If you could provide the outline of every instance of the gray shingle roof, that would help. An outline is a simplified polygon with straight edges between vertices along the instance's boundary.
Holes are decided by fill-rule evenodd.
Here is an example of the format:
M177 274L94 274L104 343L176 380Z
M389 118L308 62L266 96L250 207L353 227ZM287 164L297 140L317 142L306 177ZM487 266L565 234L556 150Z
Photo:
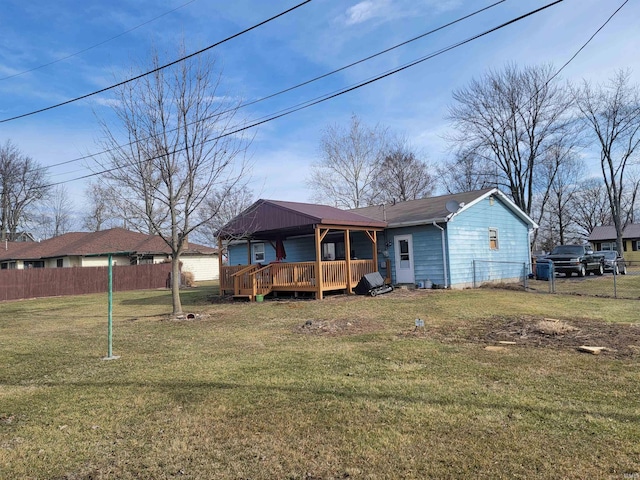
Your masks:
M445 195L401 202L391 205L365 207L350 211L376 219L387 220L389 227L430 223L434 221L443 222L453 213L447 207L448 202L456 202L462 210L465 205L468 206L490 194L498 195L513 211L527 222L536 227L535 223L500 192L493 188L461 193Z
M589 241L611 241L616 240L617 236L616 233L615 226L611 225L606 225L602 226L595 226L589 237ZM628 224L623 231L623 239L636 239L640 238L640 224Z

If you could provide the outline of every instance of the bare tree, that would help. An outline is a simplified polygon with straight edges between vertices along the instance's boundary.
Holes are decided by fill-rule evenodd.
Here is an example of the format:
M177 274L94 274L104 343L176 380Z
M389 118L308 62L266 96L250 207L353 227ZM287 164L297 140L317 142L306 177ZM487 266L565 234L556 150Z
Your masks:
M383 158L387 139L387 129L380 126L371 127L365 126L356 115L352 115L350 125L347 129L339 125L327 126L321 135L320 146L321 159L312 166L311 174L306 183L313 192L312 199L318 202L329 203L342 208L356 208L371 205L377 201L378 193L375 188L376 176Z
M87 208L82 219L82 225L85 230L92 231L99 231L105 228L110 228L116 225L126 225L125 218L123 218L122 211L114 202L119 198L114 192L110 185L97 182L91 182L85 191L86 204Z
M29 208L46 196L49 189L46 183L46 174L43 168L28 156L23 154L11 141L7 141L4 145L0 146L0 238L3 240L14 237L19 227L29 220Z
M452 194L473 191L497 186L497 179L496 170L492 163L474 152L473 150L460 149L455 154L453 159L439 166L437 170L438 174L444 185L448 193Z
M612 224L611 215L606 188L602 180L594 178L589 178L579 184L579 188L574 194L571 201L571 209L574 214L574 220L582 235L587 236L591 233L596 226Z
M564 139L565 148L575 148L566 139L574 137L574 127L568 115L572 102L571 96L552 76L552 66L527 67L519 70L515 65L509 65L502 72L490 71L481 78L472 80L468 86L454 91L453 96L455 103L449 110L449 116L458 132L450 138L452 145L468 155L472 154L480 160L479 165L488 170L484 173L494 175L498 186L510 194L515 203L526 213L531 214L535 192L547 190L552 179L547 177L541 185L538 169L550 148L556 148L560 139Z
M52 238L69 232L73 228L74 222L74 208L73 203L70 198L66 186L62 184L55 187L50 192L36 207L30 222L31 228L38 238Z
M430 172L431 166L426 162L419 159L405 137L398 137L388 148L384 155L374 182L374 187L379 193L381 201L385 203L393 203L397 201L404 201L428 197L432 194L435 186L435 179Z
M170 248L172 259L172 299L174 317L182 313L178 278L180 258L188 235L210 219L208 215L198 215L207 199L217 194L223 198L247 179L246 151L250 142L242 133L235 133L239 103L222 91L222 74L211 58L203 55L186 60L168 69L158 69L161 64L158 55L153 53L150 68L154 73L136 81L124 85L117 91L113 109L118 122L102 121L104 135L103 146L111 151L101 167L107 171L103 177L117 195L117 202L140 230L160 235Z
M216 245L216 236L218 231L231 220L241 213L253 203L253 192L245 186L239 186L231 189L216 192L205 200L203 207L199 213L200 218L206 219L195 233L195 239L201 243L207 245Z
M575 223L574 198L581 189L577 179L581 177L584 169L583 163L575 156L564 157L565 151L560 145L558 148L549 150L544 163L546 168L543 172L549 179L549 188L540 194L532 213L540 227L535 232L533 238L533 244L545 250L550 250L556 245L584 241L584 236Z
M622 234L628 220L624 210L625 187L629 169L636 164L640 142L640 87L636 84L630 84L630 72L619 71L608 84L595 87L584 81L580 88L573 91L578 107L589 130L592 141L600 149L600 165L611 212L611 218L616 230L618 251L623 252Z

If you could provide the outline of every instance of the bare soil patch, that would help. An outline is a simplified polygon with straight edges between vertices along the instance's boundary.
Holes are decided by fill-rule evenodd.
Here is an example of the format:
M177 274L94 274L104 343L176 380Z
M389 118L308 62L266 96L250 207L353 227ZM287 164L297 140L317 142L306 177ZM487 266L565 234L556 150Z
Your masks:
M305 321L304 323L296 327L296 332L308 335L317 335L336 336L371 333L380 331L380 326L374 323L357 319L342 319L320 320L314 320L310 319Z
M601 354L618 357L640 356L640 325L636 324L610 323L585 319L565 320L527 316L519 317L496 317L474 324L468 324L454 326L428 327L407 332L408 335L436 338L444 342L459 343L473 343L484 344L488 346L509 344L510 348L519 346L552 348L577 350L578 347L584 345L596 347L605 347Z

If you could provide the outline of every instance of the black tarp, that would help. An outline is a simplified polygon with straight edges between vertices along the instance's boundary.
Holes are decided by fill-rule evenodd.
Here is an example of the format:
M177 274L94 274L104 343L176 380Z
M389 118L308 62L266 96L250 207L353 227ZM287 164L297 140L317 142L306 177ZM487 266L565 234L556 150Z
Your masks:
M384 280L379 272L374 272L365 275L361 278L359 282L355 288L355 293L361 295L365 295L369 293L372 289L384 286Z

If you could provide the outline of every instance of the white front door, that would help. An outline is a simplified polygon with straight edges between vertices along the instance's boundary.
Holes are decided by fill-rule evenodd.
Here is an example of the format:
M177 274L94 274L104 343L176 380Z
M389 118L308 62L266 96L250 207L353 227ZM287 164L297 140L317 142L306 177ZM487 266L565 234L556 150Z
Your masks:
M400 235L394 237L395 245L395 263L396 283L406 283L411 284L415 283L413 254L412 235Z

